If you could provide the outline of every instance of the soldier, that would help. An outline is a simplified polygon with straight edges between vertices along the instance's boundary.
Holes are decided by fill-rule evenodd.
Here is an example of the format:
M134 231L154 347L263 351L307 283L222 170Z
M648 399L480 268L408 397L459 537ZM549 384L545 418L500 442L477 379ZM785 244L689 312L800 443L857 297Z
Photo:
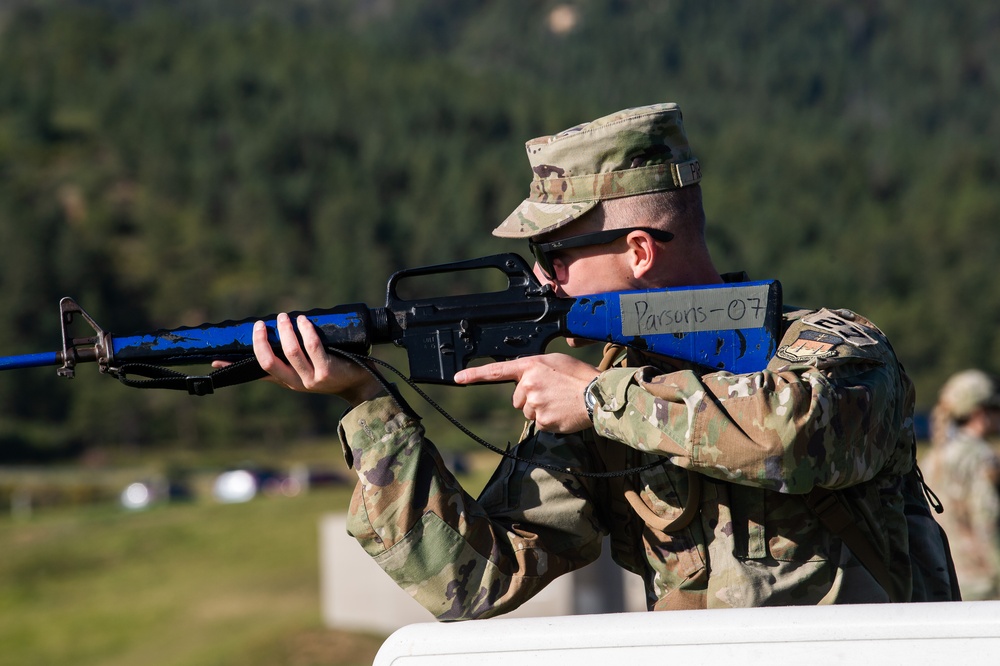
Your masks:
M928 482L941 499L945 509L940 521L953 547L955 564L963 599L968 600L1000 599L1000 495L997 490L1000 479L1000 458L986 439L1000 432L1000 395L997 382L981 370L970 369L955 374L943 385L932 415L932 447L922 461Z
M352 405L338 428L345 456L360 478L350 507L349 530L372 557L402 587L441 620L487 617L515 609L556 577L595 561L608 534L615 561L643 578L650 610L952 598L947 578L923 581L923 562L944 573L946 556L916 479L912 386L882 332L866 319L847 310L786 311L782 344L766 370L740 376L612 346L599 368L565 354L547 354L468 369L456 374L456 382L515 381L512 403L529 420L515 452L523 458L590 472L648 467L626 476L596 478L557 472L505 458L478 500L467 494L445 466L415 415L362 369L327 354L308 322L300 319L301 345L287 316L279 316L278 329L287 364L274 355L259 324L253 339L258 361L277 381L292 389L340 395ZM493 231L497 237L527 239L538 277L564 296L746 280L743 274L720 275L706 247L699 164L689 146L677 104L659 104L625 110L525 144L533 173L529 197ZM909 552L914 543L925 548L918 559ZM917 519L909 527L903 504Z

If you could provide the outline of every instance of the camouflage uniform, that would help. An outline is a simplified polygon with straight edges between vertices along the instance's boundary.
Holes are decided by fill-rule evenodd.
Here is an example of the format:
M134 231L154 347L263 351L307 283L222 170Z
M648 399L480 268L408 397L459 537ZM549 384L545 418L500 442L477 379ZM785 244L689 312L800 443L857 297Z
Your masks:
M939 519L950 540L963 599L970 600L1000 599L1000 492L997 487L997 480L1000 476L1000 458L988 442L956 424L953 419L965 417L974 409L988 402L996 402L996 388L985 374L975 370L955 374L942 389L942 400L935 409L936 414L944 411L936 427L945 432L937 440L922 461L928 483L939 497L945 509Z
M844 489L853 516L890 562L907 562L901 483L913 460L912 388L881 333L866 320L843 310L793 313L779 353L764 372L745 375L670 368L667 362L609 369L598 380L594 429L571 435L534 432L530 425L516 451L522 457L581 470L600 471L664 460L662 465L629 477L595 479L559 474L505 459L477 501L463 492L424 435L421 425L386 396L349 411L340 424L345 453L360 479L350 508L349 530L384 570L437 617L451 620L495 615L516 608L554 578L596 559L603 536L610 533L614 560L644 578L650 609L663 609L889 601L888 596L837 538L825 531L802 498L815 485ZM679 531L665 531L690 499L693 480L699 488L697 518ZM910 570L896 565L893 582L908 595ZM629 355L628 365L651 360ZM853 328L854 342L842 335Z
M536 431L529 422L515 452L523 458L590 473L661 463L626 477L589 478L504 459L478 500L465 493L443 463L414 414L387 395L353 408L341 421L340 434L347 460L360 477L350 509L349 531L399 585L442 620L495 616L519 606L556 577L595 561L607 534L615 561L644 578L649 609L875 602L937 597L914 579L908 543L921 540L933 523L914 476L913 388L882 333L864 318L843 310L787 312L780 349L764 371L739 376L627 352L590 389L596 400L592 428L568 436ZM702 173L688 146L676 104L629 109L527 144L533 175L529 196L493 233L506 238L530 238L568 224L605 199L696 186ZM836 489L836 498L890 574L884 588L837 535L826 529L806 500L819 488ZM940 570L936 541L927 538L928 567ZM911 513L921 525L907 528Z

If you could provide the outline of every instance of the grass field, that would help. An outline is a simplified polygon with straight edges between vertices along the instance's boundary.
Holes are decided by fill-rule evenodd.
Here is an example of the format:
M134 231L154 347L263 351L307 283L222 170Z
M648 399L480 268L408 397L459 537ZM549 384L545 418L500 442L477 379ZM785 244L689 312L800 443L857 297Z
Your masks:
M191 454L181 460L144 457L145 471L179 465L203 470L193 478L196 501L158 505L141 512L126 511L113 502L74 508L47 508L0 516L0 666L286 666L339 666L371 663L385 636L331 630L322 625L319 583L319 520L324 514L346 512L354 481L320 488L292 497L261 495L243 504L220 504L210 499L208 469L234 462ZM87 468L20 470L0 470L0 483L15 487L76 486L97 481L116 489L138 470L117 460L97 472ZM270 458L266 451L243 449L233 454L284 469L293 461L323 468L335 467L347 479L354 479L340 457L338 445L327 441L284 447ZM475 495L484 484L496 463L493 454L485 453L470 459L471 474L462 476L464 486Z
M350 491L347 487L320 490L294 497L261 497L244 504L222 505L206 501L161 506L141 512L128 512L113 506L38 511L28 519L0 518L0 664L16 666L51 664L74 666L171 666L288 664L294 666L370 664L383 637L336 632L321 626L318 580L318 520L323 513L346 511Z

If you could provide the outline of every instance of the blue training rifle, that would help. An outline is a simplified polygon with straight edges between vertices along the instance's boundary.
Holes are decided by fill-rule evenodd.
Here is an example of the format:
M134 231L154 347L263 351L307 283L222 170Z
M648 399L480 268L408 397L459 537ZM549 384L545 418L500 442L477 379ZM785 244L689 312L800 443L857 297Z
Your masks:
M386 306L372 308L358 303L301 312L315 325L326 348L366 356L375 344L393 343L406 349L411 381L452 385L454 374L477 359L505 360L542 353L555 337L573 337L613 343L736 374L762 370L774 354L780 337L781 289L777 280L650 290L615 292L569 298L557 296L549 285L540 284L525 259L511 253L400 271L388 280ZM121 336L106 332L70 297L59 301L63 349L53 352L0 357L0 370L58 365L58 376L73 377L77 363L96 362L100 370L134 387L185 389L196 396L212 393L214 389L262 377L263 373L252 354L253 322L264 319L272 346L280 354L275 315ZM414 277L497 269L507 277L506 289L482 293L403 299L398 294L400 282ZM234 364L206 375L190 376L161 367L193 365L217 360L231 360ZM73 338L69 328L78 315L93 329L93 335Z

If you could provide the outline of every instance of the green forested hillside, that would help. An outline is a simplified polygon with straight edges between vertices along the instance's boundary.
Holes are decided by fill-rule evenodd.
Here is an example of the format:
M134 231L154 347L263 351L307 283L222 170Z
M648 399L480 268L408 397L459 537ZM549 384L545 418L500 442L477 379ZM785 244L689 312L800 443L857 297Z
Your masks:
M59 344L57 299L71 294L106 328L120 333L350 302L381 303L387 276L396 269L524 248L488 234L528 191L523 141L630 105L678 101L703 169L711 238L720 270L746 269L755 277L781 279L788 302L853 308L885 328L918 386L918 403L927 409L941 380L970 364L1000 371L1000 289L992 276L1000 256L1000 149L1000 9L975 1L784 2L579 0L575 2L290 0L286 2L82 0L7 3L0 15L0 356L53 349ZM333 431L341 405L260 385L233 388L205 398L128 389L84 366L73 383L57 379L50 368L0 375L0 459L41 459L114 444L226 446ZM501 417L509 390L467 389L440 392L440 397L473 425Z

